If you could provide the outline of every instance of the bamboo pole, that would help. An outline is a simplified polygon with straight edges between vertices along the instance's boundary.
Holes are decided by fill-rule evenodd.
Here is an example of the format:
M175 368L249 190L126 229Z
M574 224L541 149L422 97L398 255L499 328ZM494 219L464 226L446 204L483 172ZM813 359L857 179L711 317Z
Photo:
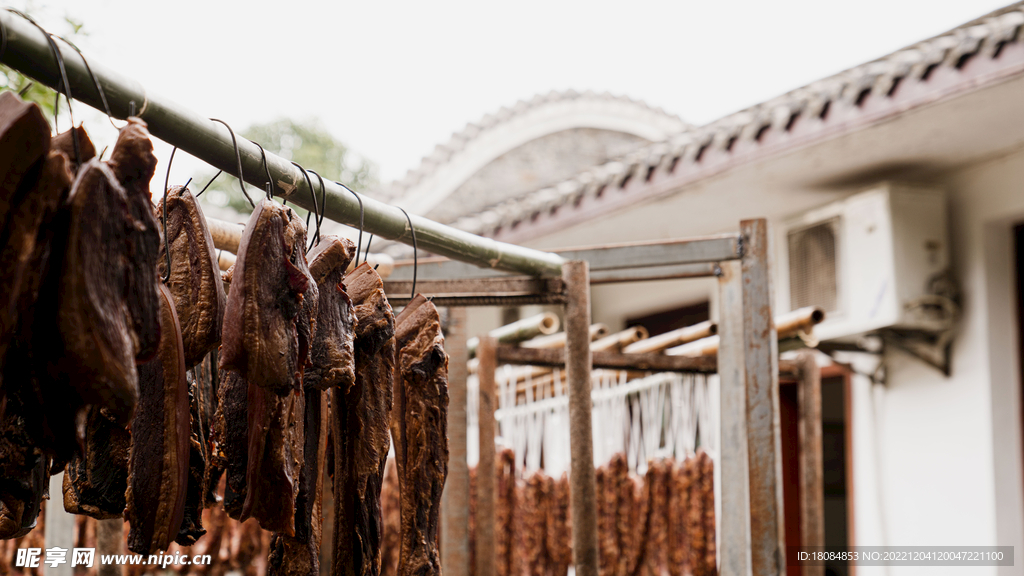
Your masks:
M545 336L535 338L520 344L520 347L547 349L565 348L566 336L565 332L561 332ZM607 333L607 326L599 323L590 326L589 335L592 341L604 337ZM519 379L529 376L536 376L543 375L547 369L542 367L528 366L520 370L522 374L515 377ZM479 360L475 358L468 361L468 370L470 374L478 374Z
M623 348L622 353L650 353L659 352L669 348L701 339L717 334L717 323L706 321L694 325L678 329L645 339L640 340Z
M555 393L554 386L556 379L554 369L549 367L525 366L513 375L517 382L516 395L524 395L528 387L533 387L534 390L542 390L546 387L550 389L551 396ZM642 342L647 336L647 330L641 326L635 326L594 341L590 345L591 352L620 352L625 347L638 342ZM563 381L568 377L564 370L559 373L558 383Z
M559 276L564 259L558 255L496 241L443 225L417 215L407 215L400 209L361 195L363 230L379 237L411 245L414 232L418 247L425 251L482 267L535 276ZM102 86L112 116L124 120L134 107L136 116L146 121L152 135L232 175L240 171L231 133L224 125L201 116L167 98L148 92L137 82L110 70L95 59L90 59L88 64L96 80ZM46 33L23 18L7 11L0 11L0 22L6 33L6 48L0 56L0 62L51 88L58 86L61 75ZM242 179L257 188L249 193L257 199L262 195L269 169L274 193L306 209L313 209L312 192L306 184L306 175L289 161L267 151L265 158L257 145L235 134L242 165ZM75 50L60 41L55 44L62 55L72 97L103 112L104 106L83 59ZM360 202L349 189L330 181L325 181L326 202L323 211L326 218L351 226L360 225Z
M808 334L812 333L813 326L824 320L825 314L821 308L815 307L805 307L779 316L774 320L777 327L778 340L794 337L801 332ZM717 354L721 337L715 335L666 350L665 353L669 355L698 356L709 356Z
M544 312L506 325L491 331L488 335L497 339L499 343L504 344L518 343L542 335L549 335L554 333L558 330L560 322L557 315L549 312ZM467 351L470 358L474 357L480 338L474 337L467 341Z

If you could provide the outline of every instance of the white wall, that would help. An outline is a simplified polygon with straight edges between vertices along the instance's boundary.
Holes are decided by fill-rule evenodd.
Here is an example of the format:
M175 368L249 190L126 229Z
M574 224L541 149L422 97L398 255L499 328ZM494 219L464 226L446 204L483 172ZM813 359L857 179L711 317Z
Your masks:
M855 536L858 545L1014 545L1018 554L1016 567L973 569L971 574L1020 574L1024 547L1024 480L1022 476L1021 407L1011 233L1012 224L1024 221L1024 151L1018 151L957 171L941 183L950 193L953 263L964 297L961 326L953 347L952 375L948 378L909 355L894 350L887 353L887 385L874 387L866 378L855 378L853 399ZM923 574L962 573L963 568L943 571L932 568L862 569L857 574Z

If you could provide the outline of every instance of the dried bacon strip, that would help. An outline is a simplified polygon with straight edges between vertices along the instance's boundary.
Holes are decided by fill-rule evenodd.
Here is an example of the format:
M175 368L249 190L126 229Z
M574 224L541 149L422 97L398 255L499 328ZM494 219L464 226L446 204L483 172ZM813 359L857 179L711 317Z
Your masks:
M189 400L182 344L172 297L166 287L159 285L158 291L161 307L160 320L163 334L156 357L139 367L140 396L138 406L131 423L132 440L129 459L129 475L125 516L131 527L128 537L128 549L139 554L150 554L167 548L177 535L182 522L188 483L190 435Z
M447 384L447 370L448 358L444 351L439 317L435 306L418 294L405 308L396 320L397 368L392 428L401 489L402 531L402 546L398 572L400 576L438 576L441 570L438 543L440 502L447 473L448 451L447 426L448 393Z

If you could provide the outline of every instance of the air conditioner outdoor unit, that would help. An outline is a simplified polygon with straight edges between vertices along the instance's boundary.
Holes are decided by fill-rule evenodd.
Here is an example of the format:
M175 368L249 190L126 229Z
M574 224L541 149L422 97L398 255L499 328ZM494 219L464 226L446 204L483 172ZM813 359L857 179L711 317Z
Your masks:
M943 290L948 280L949 256L946 199L940 190L885 182L844 199L785 221L777 230L778 271L777 294L781 310L793 310L807 306L819 306L826 311L826 320L814 328L815 336L821 340L853 339L864 334L888 328L907 331L938 332L949 329L952 321L951 301Z

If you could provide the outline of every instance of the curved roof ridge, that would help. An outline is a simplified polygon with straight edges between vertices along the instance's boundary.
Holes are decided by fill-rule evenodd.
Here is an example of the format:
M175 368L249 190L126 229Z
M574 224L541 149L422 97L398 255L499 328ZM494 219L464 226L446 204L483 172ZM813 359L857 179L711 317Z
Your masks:
M486 114L477 121L468 123L460 130L453 133L445 142L436 144L431 153L423 157L418 166L409 169L403 177L383 185L377 193L382 200L391 201L400 198L406 191L434 173L436 169L464 150L473 142L481 138L486 133L496 129L546 104L584 99L634 105L644 111L660 115L670 122L677 122L684 130L692 127L677 115L667 112L663 108L652 106L640 100L623 95L614 95L607 91L598 93L591 90L579 91L570 89L562 91L553 90L543 94L538 94L527 100L521 99L511 106L503 106L494 112Z
M813 117L825 121L830 109L839 106L855 109L868 97L891 98L900 82L924 82L938 67L959 69L972 57L996 58L1006 44L1024 42L1024 0L966 23L945 33L923 40L890 54L800 87L764 102L736 112L696 128L687 128L664 142L653 143L607 163L590 168L563 182L499 202L474 214L463 216L451 225L472 233L490 236L566 206L577 205L586 197L600 197L608 187L623 188L635 175L648 181L659 170L673 172L678 165L698 162L709 152L733 153L735 148L749 150L750 146L759 144L766 132L787 132L798 117Z

